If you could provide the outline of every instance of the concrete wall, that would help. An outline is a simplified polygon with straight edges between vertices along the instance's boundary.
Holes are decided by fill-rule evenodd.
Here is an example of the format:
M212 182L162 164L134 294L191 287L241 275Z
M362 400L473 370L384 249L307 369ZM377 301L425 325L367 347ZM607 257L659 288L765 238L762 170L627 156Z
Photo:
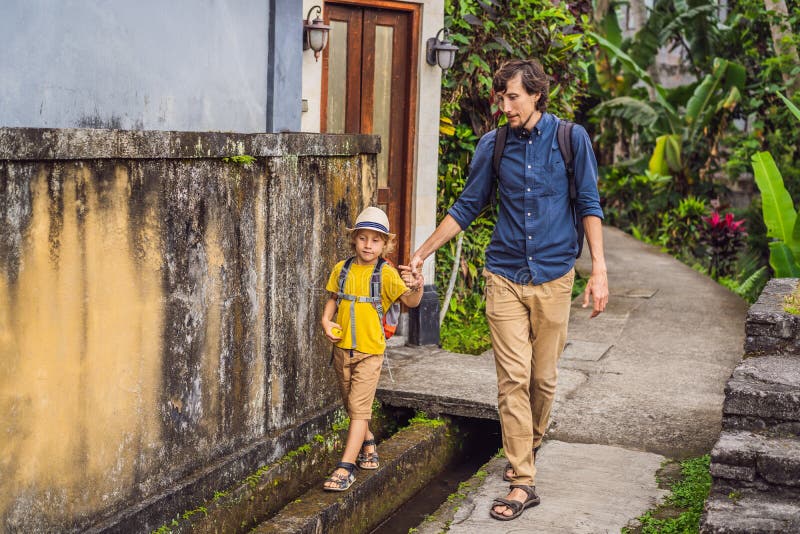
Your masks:
M0 129L0 362L0 531L82 531L99 523L140 532L181 511L186 499L174 499L204 473L218 488L279 455L280 436L329 411L339 402L331 371L327 364L329 346L317 327L329 267L347 252L342 230L374 196L376 139L372 136L240 135L88 130ZM251 166L226 162L221 158L237 154L256 156ZM131 510L154 509L146 521Z
M0 33L4 50L0 57L0 126L41 127L92 127L159 130L262 132L300 129L300 71L302 19L301 4L295 0L241 0L234 2L217 0L131 1L121 0L4 0L0 9Z

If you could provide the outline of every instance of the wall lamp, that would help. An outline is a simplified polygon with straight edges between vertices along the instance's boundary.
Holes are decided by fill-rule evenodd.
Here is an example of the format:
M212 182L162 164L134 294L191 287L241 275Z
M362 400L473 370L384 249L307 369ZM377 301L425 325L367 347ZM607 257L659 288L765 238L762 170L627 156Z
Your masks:
M455 54L458 48L448 40L449 32L444 27L437 32L436 36L427 40L426 53L426 60L429 65L434 65L438 64L443 71L452 67L455 60ZM444 32L444 38L440 40L438 36Z
M324 20L320 18L322 11L320 6L316 5L311 8L303 25L303 51L311 48L314 52L315 59L317 62L321 52L326 46L330 29L330 25L324 24ZM311 15L316 9L317 15L315 19L311 22Z

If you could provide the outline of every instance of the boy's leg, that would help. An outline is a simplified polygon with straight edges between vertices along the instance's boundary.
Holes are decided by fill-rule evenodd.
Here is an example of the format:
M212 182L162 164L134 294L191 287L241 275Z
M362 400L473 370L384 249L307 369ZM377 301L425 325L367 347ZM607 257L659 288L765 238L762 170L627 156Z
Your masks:
M347 376L347 396L345 402L350 418L350 422L347 439L341 462L355 463L368 432L368 428L372 413L372 406L383 360L383 355L369 355L353 351L353 355L350 359L350 351L343 351L348 359L343 367L343 374ZM336 471L344 471L340 469Z

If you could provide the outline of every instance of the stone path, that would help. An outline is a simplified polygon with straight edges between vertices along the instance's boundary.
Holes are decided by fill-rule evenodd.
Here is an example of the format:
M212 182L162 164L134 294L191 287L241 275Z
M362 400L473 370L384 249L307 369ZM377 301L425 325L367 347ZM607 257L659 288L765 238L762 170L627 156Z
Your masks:
M489 475L467 496L468 504L451 513L450 532L616 532L659 500L664 493L656 487L655 473L664 458L684 458L709 452L719 435L724 384L741 357L747 304L728 290L663 253L615 229L604 228L611 299L607 311L593 320L579 302L573 303L568 344L560 363L559 385L548 440L539 457L537 487L543 503L507 524L489 519L488 512L491 499L505 494L507 485L501 481L503 460L489 462ZM378 389L379 398L391 404L425 409L430 412L496 418L496 382L491 352L480 356L455 355L438 349L404 347L389 351L394 383L385 372ZM438 532L444 526L431 522L419 526L420 532ZM588 274L590 263L582 257L577 270Z

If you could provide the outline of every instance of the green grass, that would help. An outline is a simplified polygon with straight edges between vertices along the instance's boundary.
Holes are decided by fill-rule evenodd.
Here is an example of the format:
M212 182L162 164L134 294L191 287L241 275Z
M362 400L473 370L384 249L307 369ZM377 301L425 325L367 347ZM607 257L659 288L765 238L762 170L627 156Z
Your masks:
M671 485L671 494L666 498L665 502L654 509L646 512L638 518L641 526L634 529L622 529L623 534L687 534L699 532L699 524L705 501L709 493L711 482L709 470L710 458L708 454L697 458L690 459L680 462L681 478Z

